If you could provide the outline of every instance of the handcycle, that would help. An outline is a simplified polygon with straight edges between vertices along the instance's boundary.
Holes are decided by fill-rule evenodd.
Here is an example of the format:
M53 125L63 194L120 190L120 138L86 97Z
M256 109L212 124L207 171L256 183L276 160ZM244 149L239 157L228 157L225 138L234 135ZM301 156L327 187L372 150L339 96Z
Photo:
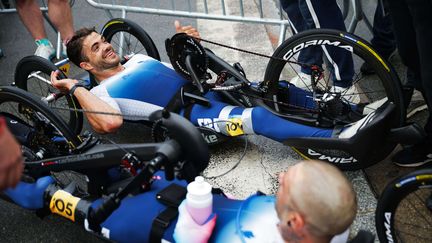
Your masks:
M181 104L194 103L211 106L213 100L205 98L203 94L208 91L217 92L226 104L242 107L263 107L278 117L306 126L339 130L352 123L363 119L367 120L355 136L347 138L294 137L279 141L293 147L295 151L305 158L322 160L333 163L342 169L352 170L366 167L381 160L387 156L401 139L408 140L416 139L412 134L419 135L419 127L414 125L404 126L405 112L403 108L402 94L400 81L391 66L376 53L364 40L351 34L330 30L319 29L304 32L294 36L284 42L271 56L262 82L252 82L248 80L240 64L229 64L208 49L202 47L198 41L181 34L173 37L166 42L167 51L174 68L180 74L195 85L192 91L184 92L179 95L184 98ZM30 57L22 60L16 67L15 84L19 87L36 93L51 105L72 108L64 111L62 115L74 133L79 134L82 127L82 115L75 97L58 95L50 85L48 78L39 75L48 74L57 67L36 58ZM376 75L364 77L356 67L351 84L359 90L355 93L348 93L348 89L337 93L332 87L332 81L336 78L333 70L338 68L332 60L319 64L306 64L297 61L298 52L321 47L326 50L340 48L353 55L353 64L367 62L375 69ZM144 52L155 59L159 58L158 51L149 35L137 25L128 20L116 19L107 23L100 33L110 41L110 36L124 32L128 32L128 39L136 39ZM301 66L311 69L309 76L311 81L306 90L298 88L283 79L288 75L299 76ZM226 140L229 136L214 131L215 122L198 126L207 142L211 144ZM373 119L364 118L378 109L370 104L377 104L382 108ZM235 135L242 134L241 124L234 124L235 129L239 128ZM351 102L349 98L355 95L359 96L361 101ZM95 84L90 78L85 81L91 89ZM217 76L216 80L211 80L210 72ZM124 54L134 54L137 52L128 50Z
M430 242L432 239L432 193L432 169L421 169L406 174L395 179L386 186L378 201L375 219L377 232L380 242Z
M0 198L7 200L27 209L35 210L40 217L53 213L72 221L100 236L118 242L160 242L162 238L171 241L177 217L177 207L184 198L185 190L183 186L207 166L209 157L207 145L198 130L183 117L165 110L155 112L150 116L150 120L157 120L163 124L169 134L169 139L159 143L139 144L100 144L97 138L89 135L74 149L69 149L67 137L71 135L59 132L67 124L34 95L14 87L0 87L0 97L1 115L5 117L9 128L22 145L25 157L25 169L23 179L14 189L8 189L0 194ZM214 191L213 205L218 217L210 242L244 241L253 238L260 242L271 239L278 235L276 227L277 219L274 207L275 197L257 194L245 200L227 199L221 191ZM80 186L76 180L63 181L52 173L65 171L69 173L79 173L85 176L86 187ZM365 232L361 232L352 242L363 242ZM157 172L163 167L165 174ZM46 154L45 158L41 159L41 153Z

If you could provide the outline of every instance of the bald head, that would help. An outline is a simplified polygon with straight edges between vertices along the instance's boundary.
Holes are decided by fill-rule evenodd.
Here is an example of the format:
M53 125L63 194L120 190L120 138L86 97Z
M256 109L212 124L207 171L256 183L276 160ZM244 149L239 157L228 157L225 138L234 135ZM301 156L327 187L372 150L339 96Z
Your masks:
M333 236L341 233L349 227L355 217L357 209L357 204L356 197L351 184L343 174L335 167L327 163L316 161L302 161L294 166L290 167L288 171L281 176L280 187L278 194L278 199L280 206L278 212L291 210L299 213L304 219L306 231L311 234L317 237L324 236Z

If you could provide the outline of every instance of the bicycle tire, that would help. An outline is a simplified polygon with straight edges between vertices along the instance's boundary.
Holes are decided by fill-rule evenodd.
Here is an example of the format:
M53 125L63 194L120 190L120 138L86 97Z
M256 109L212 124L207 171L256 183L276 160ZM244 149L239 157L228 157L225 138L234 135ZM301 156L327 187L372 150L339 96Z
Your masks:
M38 78L34 78L38 81L37 83L40 89L40 92L34 88L30 88L35 84L29 84L29 75L33 74L38 71L42 72L42 75L46 75L45 77L41 77L50 82L50 75L52 71L60 71L59 79L63 79L67 78L65 74L58 69L53 63L39 56L27 56L20 60L15 70L15 85L22 89L30 92L40 97L45 97L49 94L57 91L51 84L45 83ZM78 109L82 109L77 99L74 96L66 95L53 102L53 107L66 108L70 108L70 111L60 110L56 110L56 112L64 113L64 120L75 134L80 134L83 126L83 114L75 110ZM47 89L45 93L44 89Z
M42 114L57 131L66 139L67 143L71 149L78 147L81 143L81 139L70 129L67 123L49 108L46 104L41 101L34 95L28 92L21 89L14 87L4 86L0 88L0 105L6 102L16 102Z
M420 193L430 197L432 185L432 169L422 169L410 173L394 180L386 186L378 201L375 217L376 227L379 241L383 243L392 242L404 242L404 238L408 242L417 242L423 238L424 242L431 242L432 238L432 228L428 219L432 219L432 212L424 204L422 209L422 205L417 202L420 197ZM409 232L404 232L396 227L395 224L399 227L415 227ZM420 224L419 228L411 224L412 219ZM428 228L420 229L425 226L420 223L425 221L429 223ZM409 212L416 213L423 213L422 217L415 217L419 215L409 214ZM399 214L403 214L403 223L400 218L395 219ZM429 237L425 240L425 236L420 233L424 229L423 233L427 233ZM410 196L411 193L418 193L411 197ZM413 200L408 203L403 200ZM427 189L425 192L418 191ZM417 240L414 241L414 236Z
M158 50L152 39L144 29L134 22L130 20L122 18L116 18L108 21L104 26L101 31L101 35L105 37L107 41L111 43L114 47L116 44L113 39L114 35L120 32L125 32L129 34L129 38L125 38L130 40L131 36L135 37L141 44L143 48L146 52L145 54L157 60L161 60ZM127 55L131 54L131 50L128 48ZM133 53L137 54L142 52L141 51ZM115 50L119 53L120 50ZM134 44L136 45L139 43L137 42Z
M370 45L364 40L354 35L336 30L319 29L305 31L290 38L277 48L273 55L276 59L270 59L267 66L264 79L267 87L265 98L278 101L284 100L278 89L284 67L291 67L297 75L301 71L297 72L291 63L283 62L279 60L293 58L295 61L295 55L309 46L313 48L324 46L335 46L343 48L350 51L354 61L367 61L376 72L379 82L373 81L376 86L380 85L381 90L376 92L378 94L394 103L396 108L393 114L392 123L392 127L399 127L404 123L405 117L405 111L402 99L402 90L401 83L396 73L390 65L376 53ZM295 147L294 150L306 159L314 159L323 160L328 162L339 161L342 159L353 158L346 154L339 155L333 154L325 150L316 151L305 148ZM366 167L381 160L393 150L396 144L389 144L382 147L382 151L368 161L362 161L359 163L333 163L338 167L345 170L354 170ZM368 79L361 75L358 67L355 67L353 78L360 78L352 83L358 84L363 79ZM283 115L283 110L278 108L276 103L268 102L269 108ZM328 75L326 87L323 88L330 90L329 86L331 71L327 72L323 71ZM372 91L363 93L356 93L365 96L373 96ZM311 112L306 109L301 113L306 114ZM366 91L371 88L365 85ZM314 122L306 125L314 126ZM343 94L341 100L344 99ZM355 70L358 69L358 74ZM324 76L323 80L327 79ZM331 126L326 128L333 128Z

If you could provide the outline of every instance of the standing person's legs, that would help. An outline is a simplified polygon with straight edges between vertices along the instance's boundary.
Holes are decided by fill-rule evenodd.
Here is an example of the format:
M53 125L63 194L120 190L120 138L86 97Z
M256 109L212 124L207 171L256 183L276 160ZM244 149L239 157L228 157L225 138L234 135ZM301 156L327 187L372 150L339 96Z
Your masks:
M373 37L371 41L372 46L377 50L379 54L386 58L390 57L396 48L396 43L395 38L393 32L391 19L388 13L383 8L381 0L378 0L378 4L375 12L373 26Z
M70 5L68 0L48 0L48 11L49 17L52 22L56 27L60 33L64 43L66 43L71 39L74 34L73 21L71 9Z
M413 18L413 23L416 35L416 43L418 47L418 52L419 56L421 79L421 83L423 90L423 94L429 110L429 117L425 129L432 141L432 117L430 113L432 110L432 72L431 68L432 64L432 49L431 45L432 35L431 29L432 23L432 2L429 0L406 0L408 6Z
M35 55L40 56L44 58L49 59L56 53L51 43L48 39L45 31L42 13L38 4L35 0L16 0L17 7L17 11L23 23L34 39L37 46L38 46L35 52Z
M371 40L371 43L374 48L380 55L386 59L389 59L394 52L396 48L396 43L392 27L392 22L390 16L387 11L384 10L384 6L382 6L382 1L378 0L377 8L376 8L374 16L373 29L373 36ZM364 74L375 74L374 70L366 62L361 65L361 72Z
M423 89L421 83L420 65L419 60L418 51L416 43L416 34L413 25L411 13L408 10L405 0L392 0L387 3L388 10L394 33L397 48L402 61L407 67L407 82L404 86L404 92L405 106L408 107L412 94L412 89L415 88L421 92Z
M42 13L38 4L35 0L16 0L16 5L17 11L24 25L35 40L46 39L47 37L44 26Z
M282 6L287 15L294 33L299 33L305 30L310 29L314 27L308 25L301 10L300 11L301 0L280 0ZM301 51L297 60L302 63L319 65L320 67L322 64L322 52L321 48L317 47L310 47ZM291 82L300 87L305 86L299 81L295 81L291 80ZM310 69L302 68L302 72L310 75L311 71Z
M429 40L432 36L429 30L432 23L432 17L430 13L432 10L432 3L428 0L389 0L388 4L393 23L394 31L400 55L404 64L412 71L411 76L415 77L411 85L422 91L430 112L432 97L432 70L429 70L432 63L432 49L429 44ZM429 115L425 129L428 135L426 139L420 143L412 146L406 147L392 158L395 163L401 166L419 166L432 161L432 127L431 116Z
M324 28L335 29L345 31L346 29L342 15L342 14L335 0L300 0L300 10L309 28ZM323 48L324 55L332 68L333 79L335 86L346 87L350 85L354 74L354 67L351 54L348 52L337 47L325 47Z

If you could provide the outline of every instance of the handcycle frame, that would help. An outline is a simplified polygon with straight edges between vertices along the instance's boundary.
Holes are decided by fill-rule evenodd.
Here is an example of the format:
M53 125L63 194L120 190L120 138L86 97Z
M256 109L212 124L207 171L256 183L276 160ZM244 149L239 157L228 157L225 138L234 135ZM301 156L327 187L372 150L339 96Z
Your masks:
M173 139L161 143L124 145L106 145L98 144L97 140L89 136L73 151L69 155L36 161L25 161L27 185L18 184L17 188L4 194L0 194L0 198L13 202L25 208L36 210L38 216L43 217L51 213L57 214L82 226L87 230L112 240L128 241L131 236L118 233L125 231L127 235L134 231L137 235L134 240L154 242L161 237L170 237L174 226L173 221L177 215L167 219L162 213L154 219L149 216L145 217L145 222L127 213L124 208L143 209L136 203L148 205L149 200L163 201L155 199L163 197L165 201L165 210L174 210L179 204L171 204L183 199L178 197L181 193L173 193L177 196L167 197L166 189L179 190L179 186L167 185L167 181L174 179L174 172L178 172L176 177L190 182L195 175L206 167L208 162L208 151L204 141L195 127L180 116L166 111L159 111L152 114L150 119L162 121ZM240 214L246 213L243 219L245 224L250 227L249 222L255 225L254 218L250 219L248 215L259 215L269 217L270 222L274 223L274 197L256 195L244 200L234 200L226 198L221 191L214 191L216 205L220 213L219 226L212 235L212 239L216 242L225 242L228 237L238 237L242 239L246 238L233 232L232 227L239 231L240 219ZM104 189L100 188L96 191L87 190L92 194L81 196L77 193L75 180L61 187L46 175L50 172L72 170L87 176L87 182L92 182L94 170L102 173L111 168L118 168L126 163L119 158L126 150L132 152L134 157L138 157L130 165L142 168L134 176L112 182ZM42 119L43 123L55 126L65 122L58 119L53 119L55 124L47 123L45 115L52 113L48 108L38 109L43 104L27 93L12 87L0 87L0 103L17 100L7 98L3 92L15 93L23 106L36 109L37 119ZM163 165L165 172L165 183L156 182L156 190L152 190L145 196L154 175ZM143 234L140 225L134 226L132 232L128 224L139 223L149 227L148 222L153 222L150 232L146 227ZM112 221L131 218L132 222L121 222L125 227L116 228ZM140 198L132 204L122 200L131 194ZM155 224L163 229L162 235L152 230ZM261 236L267 233L256 226L252 230L258 230L257 234ZM156 207L162 211L164 207L149 204L146 208ZM126 217L111 216L115 213L119 215L126 213ZM33 203L32 200L42 200L41 204ZM112 230L116 233L111 236L107 231ZM30 106L34 103L39 103L39 106ZM16 125L20 120L10 123ZM227 222L236 222L235 226Z
M372 132L365 131L366 129L361 130L359 134L349 139L315 138L304 137L288 139L282 143L291 146L304 147L310 149L330 149L341 150L351 155L353 157L342 158L323 155L318 155L318 160L321 156L327 161L335 163L344 169L354 169L363 168L380 160L393 148L389 145L380 156L379 152L375 159L367 159L371 154L367 148L373 148L381 144L395 144L402 139L406 139L409 133L419 134L417 126L411 126L401 127L403 123L403 114L399 114L401 111L400 92L400 84L398 81L397 76L392 74L395 84L388 87L395 90L394 94L399 94L399 98L395 97L395 104L389 106L378 119L374 119L373 124L376 128L371 130ZM242 73L236 68L227 63L209 50L205 48L205 52L209 62L209 69L216 73L223 71L229 72L236 84L241 85L243 89L253 94L257 95L258 99L252 98L242 102L231 94L229 90L223 90L219 92L227 99L227 103L238 106L249 107L260 106L265 107L275 115L296 122L300 122L313 124L314 120L279 112L269 108L259 97L266 93L260 86L256 86L246 79L244 73ZM204 105L210 105L211 101L201 96L204 90L200 83L202 78L199 74L195 74L189 62L189 67L193 82L197 85L199 93L189 92L182 92L179 96L183 98L182 103L194 103ZM226 140L227 136L223 135L205 127L198 127L209 144L215 143ZM379 62L386 66L391 74L392 70L385 61L381 59L375 54ZM159 56L150 37L146 34L150 40L149 42L152 50ZM320 30L314 30L307 33L303 33L299 36L306 36L310 33L317 34ZM360 42L349 35L345 40ZM368 139L372 135L381 139L374 139L372 144ZM62 96L59 95L53 95L45 98L56 99ZM131 23L131 21L117 19L114 21L127 21L124 23ZM343 36L344 35L336 31L329 31L336 36L336 32ZM282 45L275 53L283 51ZM356 161L362 161L360 166L359 163L352 165ZM398 113L395 120L392 113ZM110 26L110 20L105 26ZM373 50L369 46L366 50ZM310 154L306 155L302 154L307 158ZM18 67L16 73L19 74ZM106 28L104 27L102 34ZM81 117L81 113L77 112Z
M90 134L83 141L81 145L70 151L68 155L33 161L26 161L24 181L28 183L33 183L38 179L44 178L53 172L68 171L75 171L87 176L89 198L79 199L73 199L76 203L66 208L64 201L58 202L59 198L54 198L57 192L73 195L75 188L73 183L64 188L52 184L48 186L43 194L44 208L38 210L43 214L44 210L50 210L83 225L88 224L89 229L100 234L101 230L100 225L120 206L122 199L131 194L142 192L150 189L153 174L163 168L165 172L165 179L169 181L175 178L191 181L206 167L209 161L209 153L205 142L193 125L179 115L163 110L152 113L150 120L155 120L164 125L170 135L170 139L160 143L138 144L122 144L118 145L102 144ZM42 104L31 96L13 87L0 87L0 93L14 93L23 103L17 102L27 111L27 105L34 103ZM108 176L107 171L112 168L123 168L130 172L131 176L113 183L102 178ZM32 118L49 125L43 113L51 110L32 111L38 114ZM96 209L91 207L94 200L102 195L108 195ZM4 195L0 195L4 199L18 204L23 201L13 201L14 196L10 198ZM18 119L7 123L13 126L24 122ZM10 101L4 94L1 99L2 103ZM19 129L12 129L11 130L19 133L14 136L20 136ZM7 119L14 119L14 115L6 115ZM61 125L62 120L55 119L57 124ZM37 129L42 127L37 125L32 129ZM57 117L54 113L49 117ZM129 159L125 159L125 154L127 155ZM18 101L12 98L11 101ZM50 205L50 201L54 206Z

